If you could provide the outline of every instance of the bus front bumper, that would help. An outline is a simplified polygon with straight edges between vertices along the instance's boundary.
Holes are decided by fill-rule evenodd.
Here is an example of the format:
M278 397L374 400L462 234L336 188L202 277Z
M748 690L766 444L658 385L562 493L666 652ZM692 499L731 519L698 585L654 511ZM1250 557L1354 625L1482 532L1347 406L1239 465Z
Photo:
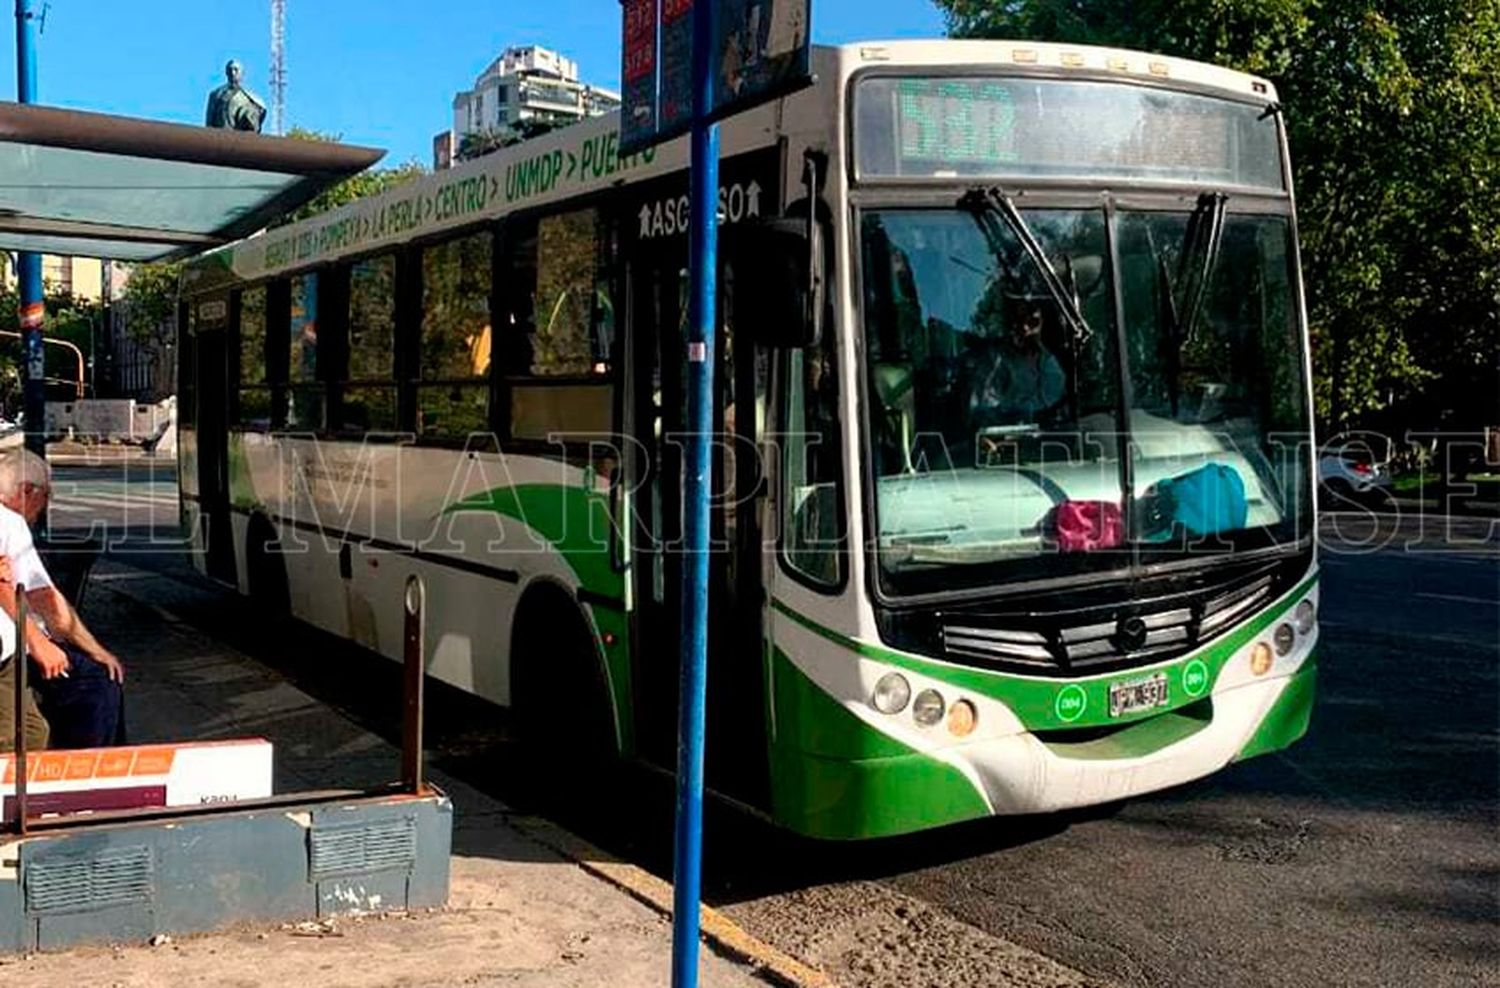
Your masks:
M1305 733L1311 716L1317 672L1315 658L1310 651L1295 671L1222 689L1194 705L1131 724L1107 736L1071 742L1065 734L1018 733L925 752L880 753L874 757L836 758L773 747L774 814L783 825L810 837L838 840L884 837L990 816L1045 813L1118 801L1193 781L1240 760L1288 747Z

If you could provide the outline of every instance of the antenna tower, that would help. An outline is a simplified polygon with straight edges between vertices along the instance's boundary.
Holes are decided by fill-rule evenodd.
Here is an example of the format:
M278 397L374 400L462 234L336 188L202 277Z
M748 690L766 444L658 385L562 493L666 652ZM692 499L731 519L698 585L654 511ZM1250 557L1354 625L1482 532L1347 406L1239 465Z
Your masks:
M269 82L272 104L272 125L275 135L285 134L285 102L287 81L285 53L285 0L271 0L271 53Z

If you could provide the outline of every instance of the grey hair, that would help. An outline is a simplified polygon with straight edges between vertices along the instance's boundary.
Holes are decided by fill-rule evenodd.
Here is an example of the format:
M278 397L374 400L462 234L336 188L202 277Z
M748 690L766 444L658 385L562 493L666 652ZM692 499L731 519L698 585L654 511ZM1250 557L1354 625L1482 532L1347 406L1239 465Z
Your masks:
M24 483L29 483L36 487L51 489L51 473L50 466L44 458L29 450L18 447L0 454L0 497L10 497L16 494Z

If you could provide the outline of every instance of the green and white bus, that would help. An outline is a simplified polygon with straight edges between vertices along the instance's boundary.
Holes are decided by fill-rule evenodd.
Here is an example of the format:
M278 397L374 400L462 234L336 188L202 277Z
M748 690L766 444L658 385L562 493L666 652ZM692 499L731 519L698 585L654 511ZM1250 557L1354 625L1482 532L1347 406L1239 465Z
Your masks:
M722 124L720 309L708 750L710 787L803 834L839 840L890 835L977 818L1107 803L1176 785L1294 742L1307 728L1314 690L1317 594L1307 333L1286 136L1275 91L1266 81L1216 67L1128 51L1028 43L929 41L815 49L816 84ZM602 754L672 766L677 704L687 187L686 138L631 157L617 154L617 118L589 120L202 256L183 279L180 471L184 518L203 571L277 609L394 658L401 653L403 584L414 573L427 583L429 674L509 708L542 752L561 762Z

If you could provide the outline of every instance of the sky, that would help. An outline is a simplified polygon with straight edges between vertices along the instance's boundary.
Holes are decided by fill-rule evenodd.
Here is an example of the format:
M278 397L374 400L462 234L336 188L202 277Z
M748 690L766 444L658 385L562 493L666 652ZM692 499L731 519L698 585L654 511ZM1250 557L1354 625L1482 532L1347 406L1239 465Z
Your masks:
M617 0L286 0L287 124L340 135L345 141L388 149L385 166L412 160L431 165L431 137L451 124L451 101L508 45L539 44L577 60L583 81L618 88L621 9ZM268 101L269 0L50 0L37 54L39 103L201 125L208 92L223 81L223 66L231 56L243 62L246 86ZM941 36L944 21L930 0L813 0L813 35L816 43ZM0 100L16 98L12 19L4 18L6 41L0 45Z

